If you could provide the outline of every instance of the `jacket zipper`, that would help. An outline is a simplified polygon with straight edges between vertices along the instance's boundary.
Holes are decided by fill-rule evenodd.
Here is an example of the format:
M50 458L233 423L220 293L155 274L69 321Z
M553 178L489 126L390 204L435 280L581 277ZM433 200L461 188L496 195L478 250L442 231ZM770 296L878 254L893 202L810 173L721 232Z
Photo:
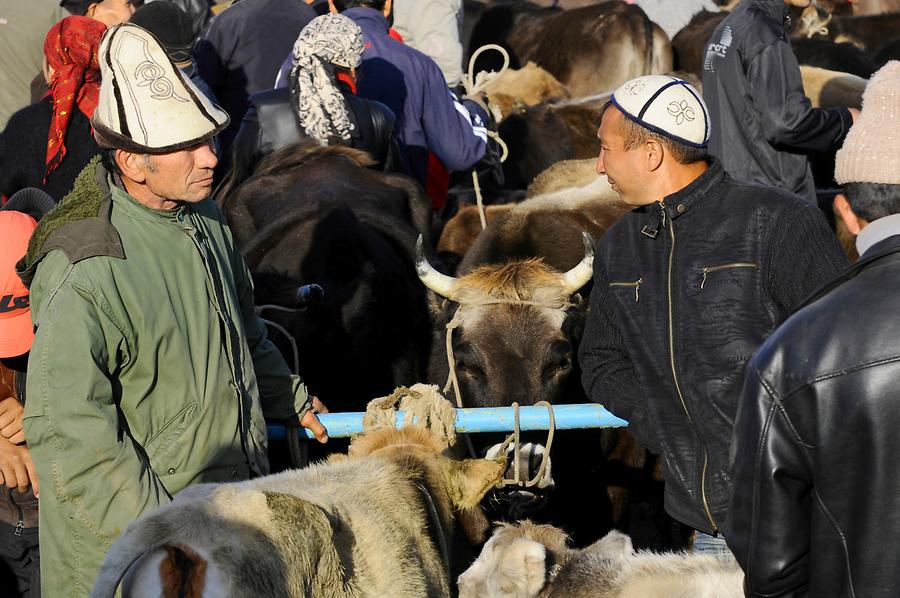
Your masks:
M21 507L15 500L13 496L13 489L8 489L10 501L16 507L18 520L17 521L14 534L18 537L21 537L24 529L25 524L24 519L24 513Z
M672 242L669 255L668 266L667 286L669 342L670 364L676 390L685 413L692 427L694 423L686 405L680 386L677 374L675 361L674 348L673 306L672 297L672 275L675 245L676 241L673 222L669 222L670 237ZM708 453L704 444L704 464L701 476L701 494L705 511L714 533L718 533L718 528L709 507L705 491L705 480L708 461ZM659 202L662 218L662 226L665 227L667 218L664 202Z
M635 292L635 303L639 302L639 289L644 279L640 278L636 281L632 282L613 282L609 283L609 287L633 287Z
M758 269L758 263L738 262L736 263L727 264L711 267L704 267L702 270L703 276L700 287L701 291L703 289L709 273L715 272L728 269L741 268L749 268Z

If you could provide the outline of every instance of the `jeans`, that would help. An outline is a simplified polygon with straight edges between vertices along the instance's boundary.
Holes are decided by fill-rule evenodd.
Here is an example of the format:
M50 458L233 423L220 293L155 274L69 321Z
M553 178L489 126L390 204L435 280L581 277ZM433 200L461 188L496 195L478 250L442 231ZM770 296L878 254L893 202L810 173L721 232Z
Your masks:
M728 547L723 535L713 536L699 531L695 531L693 539L693 545L692 549L694 553L707 555L715 557L721 561L728 562L734 562L734 556Z
M13 526L0 522L0 595L7 597L38 598L40 594L40 569L38 539L38 527L25 528L17 535Z

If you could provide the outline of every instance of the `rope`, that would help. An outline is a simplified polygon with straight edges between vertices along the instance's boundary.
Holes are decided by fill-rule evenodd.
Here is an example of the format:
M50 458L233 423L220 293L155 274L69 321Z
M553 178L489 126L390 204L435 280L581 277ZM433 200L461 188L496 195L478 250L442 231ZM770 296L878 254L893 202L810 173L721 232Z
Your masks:
M510 58L508 52L502 47L496 44L487 44L479 48L475 51L470 59L467 76L463 79L463 84L466 91L466 95L472 97L485 90L492 79L497 77L508 69L510 64ZM484 73L480 81L476 81L476 76L474 72L475 64L478 57L483 53L490 50L498 51L503 58L503 65L498 72L489 74Z
M292 348L293 360L293 368L292 373L299 374L299 351L294 337L282 326L272 321L265 319L260 316L260 320L283 334L288 340ZM294 312L299 311L296 309L286 308L278 306L268 305L256 307L257 314L261 314L264 309L274 309L277 311Z
M476 96L485 90L491 81L509 69L510 59L508 52L502 47L496 44L487 44L477 49L470 58L467 74L463 81L463 85L466 91L466 98L473 100L484 108L486 112L490 113L491 109L483 104ZM476 60L483 53L490 50L498 51L503 58L503 65L499 71L495 73L482 72L477 77L474 72ZM482 194L477 170L473 168L472 173L473 182L482 230L486 228L486 217ZM496 132L487 130L487 135L499 145L502 151L500 162L505 162L509 153L508 147Z
M307 442L301 442L298 433L298 425L289 425L285 422L288 453L291 464L294 468L305 468L309 463ZM294 337L282 326L261 316L264 311L269 310L291 313L299 312L299 309L269 304L255 307L255 312L265 324L282 333L287 339L291 345L293 358L293 374L299 374L299 351Z
M447 381L443 389L443 393L447 393L449 389L453 388L456 405L460 409L464 409L456 369L456 363L453 348L453 333L462 323L460 312L466 307L475 307L501 304L534 306L560 310L565 310L574 305L569 302L553 303L524 300L489 299L485 300L460 303L452 319L446 326L445 346L449 371ZM535 405L547 405L550 415L550 425L547 443L538 473L525 487L531 487L537 484L544 473L555 431L555 418L552 407L547 401L541 401ZM516 484L519 479L519 467L518 452L520 447L519 438L519 404L514 401L515 415L515 423L513 435L515 436L515 458L514 463ZM469 433L463 434L471 458L478 458ZM501 454L505 451L511 441L509 436L504 442L501 449Z
M519 403L513 402L515 423L514 430L501 445L498 454L502 454L507 450L511 443L514 443L514 480L503 479L502 486L518 486L526 488L530 488L538 484L544 475L555 435L555 416L552 405L546 401L540 401L534 405L547 407L549 418L548 437L538 470L533 478L524 482L520 482L520 468L518 456L520 447Z
M814 0L800 19L801 24L807 29L807 38L811 38L817 35L828 36L829 30L827 26L833 18L832 14L822 7Z

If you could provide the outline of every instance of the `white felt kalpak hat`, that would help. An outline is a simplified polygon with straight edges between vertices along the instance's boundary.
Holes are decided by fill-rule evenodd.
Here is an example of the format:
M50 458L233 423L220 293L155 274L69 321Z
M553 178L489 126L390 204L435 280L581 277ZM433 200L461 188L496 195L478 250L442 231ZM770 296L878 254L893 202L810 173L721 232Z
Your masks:
M98 57L101 69L101 86L98 106L91 120L96 141L101 147L121 149L143 153L163 153L194 146L222 131L230 123L228 114L205 97L175 65L155 37L149 32L134 24L124 23L108 29L101 42Z
M695 88L685 81L668 75L649 75L633 79L625 83L614 92L611 101L627 118L650 130L691 147L706 148L709 140L710 130L709 112L700 95Z

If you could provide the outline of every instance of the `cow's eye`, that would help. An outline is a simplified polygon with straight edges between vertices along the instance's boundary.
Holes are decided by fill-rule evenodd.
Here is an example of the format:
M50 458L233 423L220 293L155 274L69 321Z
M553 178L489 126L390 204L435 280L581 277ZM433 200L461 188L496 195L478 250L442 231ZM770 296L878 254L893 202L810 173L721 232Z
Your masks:
M558 342L553 345L545 359L545 363L542 374L545 380L549 379L569 371L572 367L571 356L571 348L568 343Z
M551 363L544 368L543 374L545 379L548 379L566 372L571 368L571 360L564 358Z
M482 380L486 377L483 369L475 363L463 362L461 363L457 363L457 368L459 372L471 378L478 380Z

